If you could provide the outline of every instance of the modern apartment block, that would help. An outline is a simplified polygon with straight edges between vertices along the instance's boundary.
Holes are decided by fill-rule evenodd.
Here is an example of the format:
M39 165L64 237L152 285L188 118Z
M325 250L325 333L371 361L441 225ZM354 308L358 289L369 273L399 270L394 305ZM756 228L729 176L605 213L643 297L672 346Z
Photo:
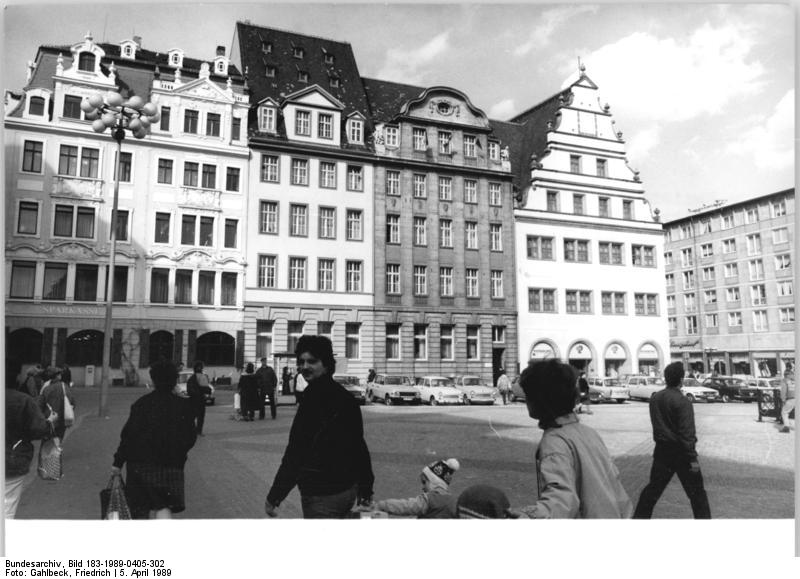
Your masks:
M685 217L665 223L665 266L671 357L698 371L763 376L780 375L795 368L795 310L794 283L795 203L794 188L727 205L721 204L695 212Z
M96 43L90 34L72 46L41 46L29 69L28 81L21 93L6 93L6 239L6 327L9 351L26 363L69 363L76 383L100 382L112 203L117 144L108 133L96 134L80 107L82 100L96 92L116 91L126 98L136 95L157 105L162 116L144 141L127 137L122 144L115 272L111 370L113 380L136 384L139 374L145 377L150 361L162 356L186 363L200 358L223 373L233 371L243 357L244 262L242 256L248 184L248 97L243 93L244 79L219 46L215 58L203 61L185 56L180 48L161 53L143 49L139 37L116 44Z
M556 95L510 120L519 127L519 146L512 145L512 162L520 184L520 203L514 212L520 361L523 367L529 359L560 357L590 375L609 376L631 373L660 373L670 360L664 287L663 232L655 211L651 211L637 172L628 166L622 134L615 128L609 106L601 104L597 87L582 69L579 79Z

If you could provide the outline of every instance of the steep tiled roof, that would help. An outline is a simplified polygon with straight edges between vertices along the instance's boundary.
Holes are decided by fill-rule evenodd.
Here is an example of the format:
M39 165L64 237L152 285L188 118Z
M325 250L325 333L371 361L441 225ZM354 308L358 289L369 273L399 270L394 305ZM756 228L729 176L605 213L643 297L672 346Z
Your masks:
M373 79L363 78L364 87L368 98L371 114L374 122L388 122L398 114L404 104L408 101L421 95L427 88L416 86Z
M241 22L237 22L236 29L241 65L246 73L252 103L257 103L269 96L279 103L287 96L315 83L343 103L345 117L356 110L369 118L369 111L363 85L350 44ZM308 73L308 82L298 81L299 71ZM266 77L267 66L275 67L275 77ZM303 58L295 58L294 53L295 48L303 49ZM331 86L330 77L338 77L339 87ZM333 58L333 64L326 63L326 54ZM268 44L271 49L268 53L261 49Z
M518 187L524 187L529 182L529 153L527 156L524 147L524 136L523 127L519 123L490 120L494 135L500 142L501 147L509 146L509 158L513 175L513 183Z

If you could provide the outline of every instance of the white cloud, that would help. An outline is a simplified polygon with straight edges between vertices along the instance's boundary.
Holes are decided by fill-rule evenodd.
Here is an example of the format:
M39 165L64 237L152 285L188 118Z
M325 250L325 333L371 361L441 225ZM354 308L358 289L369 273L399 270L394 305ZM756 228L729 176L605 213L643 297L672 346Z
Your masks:
M393 48L388 50L385 61L377 76L383 79L390 79L405 83L413 84L421 82L426 73L425 66L434 62L436 58L447 51L449 47L449 39L450 31L444 31L433 38L421 47L408 50Z
M626 147L626 155L632 165L636 165L638 161L646 158L651 150L658 146L661 141L661 127L657 125L651 125L650 127L636 131L631 138L626 137L627 146Z
M493 104L488 113L489 118L501 120L511 118L516 111L516 107L513 99L505 99Z
M795 116L794 112L795 96L795 91L791 88L776 105L774 109L768 117L758 119L751 127L740 134L737 139L726 147L726 152L730 154L750 157L757 168L771 170L787 169L792 167L795 161L794 140L794 130Z
M573 17L588 12L594 13L599 9L595 6L582 6L568 6L553 8L543 11L540 17L541 22L531 30L528 40L524 43L516 47L511 53L515 56L524 56L528 54L533 50L537 48L541 48L549 44L550 39L557 29Z

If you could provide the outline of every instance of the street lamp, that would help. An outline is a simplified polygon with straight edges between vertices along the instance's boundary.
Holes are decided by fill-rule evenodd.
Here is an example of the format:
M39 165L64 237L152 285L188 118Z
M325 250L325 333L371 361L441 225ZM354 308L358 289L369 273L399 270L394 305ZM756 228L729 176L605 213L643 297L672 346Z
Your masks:
M115 177L110 228L110 250L106 284L106 304L102 377L99 406L99 416L103 417L107 414L110 371L111 333L115 271L116 236L121 154L121 147L126 131L130 131L134 138L141 139L147 135L150 124L159 120L160 115L156 106L149 102L145 103L141 97L133 96L125 102L118 92L110 91L105 94L98 92L83 100L80 106L87 120L91 120L93 130L98 133L103 133L107 128L111 129L111 136L117 143L117 150L115 166Z

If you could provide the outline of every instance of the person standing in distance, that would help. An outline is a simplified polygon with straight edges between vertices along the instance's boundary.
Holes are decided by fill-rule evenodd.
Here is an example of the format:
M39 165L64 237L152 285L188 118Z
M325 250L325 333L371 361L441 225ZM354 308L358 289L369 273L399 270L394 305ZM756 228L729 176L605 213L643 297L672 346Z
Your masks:
M335 363L331 341L324 336L304 335L298 341L295 352L299 371L308 383L291 427L288 444L281 463L265 501L265 512L270 517L277 516L276 509L294 487L298 485L304 518L347 518L357 501L359 505L370 505L373 492L374 477L368 448L364 439L363 424L360 407L352 395L332 378L335 371Z
M497 387L502 399L504 405L506 405L508 400L511 388L511 384L506 372L502 367L499 371L499 376L497 380Z
M666 388L653 394L649 403L649 409L655 445L649 483L643 490L638 501L633 518L640 519L649 519L657 502L674 474L678 475L680 481L691 503L694 519L711 519L710 508L695 447L697 441L692 403L681 393L680 389L684 375L684 369L681 362L673 362L664 369Z
M256 372L259 383L259 394L260 398L259 415L259 419L265 419L265 404L266 396L269 396L270 411L272 419L276 419L276 398L277 376L274 370L268 365L266 358L260 358L261 365Z

